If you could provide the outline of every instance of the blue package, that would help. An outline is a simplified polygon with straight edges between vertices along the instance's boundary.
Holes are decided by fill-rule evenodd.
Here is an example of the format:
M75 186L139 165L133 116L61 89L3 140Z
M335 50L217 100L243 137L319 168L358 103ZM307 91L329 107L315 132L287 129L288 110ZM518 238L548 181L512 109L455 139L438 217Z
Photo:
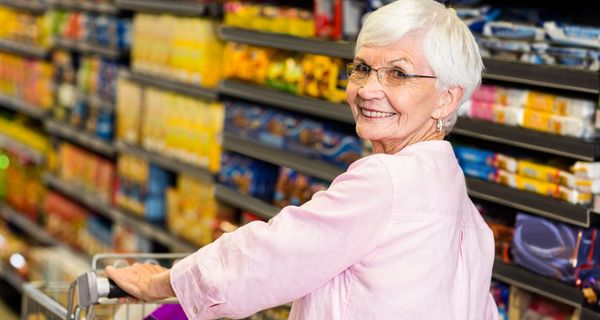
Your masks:
M466 176L472 177L488 181L495 181L498 174L498 169L484 164L479 163L467 162L460 162L461 167L463 171Z
M217 178L220 182L241 192L266 201L270 203L272 201L275 183L277 178L278 167L274 165L258 160L230 152L223 152L221 159L221 169Z
M453 147L455 154L460 163L464 162L486 164L492 164L494 161L495 153L490 151L469 147L465 146L455 145Z
M96 136L101 139L107 141L111 141L113 137L114 129L114 111L100 109L96 125Z
M322 160L333 164L341 168L345 169L352 163L360 158L362 154L362 142L357 136L351 135L336 131L325 129L320 155Z
M302 120L298 118L297 120L288 122L286 133L286 142L285 147L286 149L303 156L311 158L319 158L319 149L322 144L324 133L324 127L322 123L308 119L304 119Z
M569 283L575 283L577 272L582 279L598 272L597 261L600 256L596 238L597 229L590 228L585 229L572 226L540 217L519 213L516 218L512 252L515 264L519 265L537 273ZM583 265L597 266L593 268L581 269Z

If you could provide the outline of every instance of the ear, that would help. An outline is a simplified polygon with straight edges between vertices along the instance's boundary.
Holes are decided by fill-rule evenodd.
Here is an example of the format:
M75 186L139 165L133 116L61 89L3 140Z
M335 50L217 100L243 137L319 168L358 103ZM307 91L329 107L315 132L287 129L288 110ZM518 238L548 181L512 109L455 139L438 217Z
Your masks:
M444 119L457 109L464 95L464 87L455 86L447 89L443 89L439 97L438 107L434 110L432 114L432 118L437 119Z

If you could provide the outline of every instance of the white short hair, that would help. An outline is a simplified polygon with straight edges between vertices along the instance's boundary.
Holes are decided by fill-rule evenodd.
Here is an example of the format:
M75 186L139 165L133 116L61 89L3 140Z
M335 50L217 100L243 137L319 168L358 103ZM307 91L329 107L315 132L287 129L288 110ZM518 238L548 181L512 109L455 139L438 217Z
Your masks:
M393 44L409 32L420 30L424 32L423 51L427 61L437 78L437 88L443 88L460 87L464 88L464 96L461 103L468 100L473 92L481 82L481 76L484 66L480 55L479 48L472 34L464 22L459 19L454 9L448 8L433 0L397 0L375 11L368 16L358 36L355 52L359 51L363 46L385 46ZM456 122L457 112L455 111L444 120L444 129L447 134Z

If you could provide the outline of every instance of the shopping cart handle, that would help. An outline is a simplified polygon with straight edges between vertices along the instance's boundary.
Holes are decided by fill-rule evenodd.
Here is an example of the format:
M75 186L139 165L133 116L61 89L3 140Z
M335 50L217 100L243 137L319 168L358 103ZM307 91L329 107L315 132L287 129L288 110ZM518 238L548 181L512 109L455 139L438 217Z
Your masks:
M109 286L109 291L106 297L109 298L116 298L128 297L132 296L130 295L125 291L118 286L112 279L100 278L97 280L100 281L108 280Z
M87 272L78 277L76 281L78 296L78 305L82 308L88 307L88 306L99 303L99 298L117 298L130 296L126 292L117 286L111 279L105 278L98 278L95 272Z

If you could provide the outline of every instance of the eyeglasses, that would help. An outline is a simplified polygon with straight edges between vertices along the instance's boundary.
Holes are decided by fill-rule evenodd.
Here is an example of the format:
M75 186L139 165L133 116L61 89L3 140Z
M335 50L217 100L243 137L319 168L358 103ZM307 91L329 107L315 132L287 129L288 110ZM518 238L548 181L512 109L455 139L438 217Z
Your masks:
M421 75L407 74L397 67L381 67L376 69L366 64L360 63L351 63L347 65L347 73L349 80L357 84L363 84L367 82L372 71L375 71L378 79L381 84L388 87L396 87L402 85L409 78L436 78L435 76Z

